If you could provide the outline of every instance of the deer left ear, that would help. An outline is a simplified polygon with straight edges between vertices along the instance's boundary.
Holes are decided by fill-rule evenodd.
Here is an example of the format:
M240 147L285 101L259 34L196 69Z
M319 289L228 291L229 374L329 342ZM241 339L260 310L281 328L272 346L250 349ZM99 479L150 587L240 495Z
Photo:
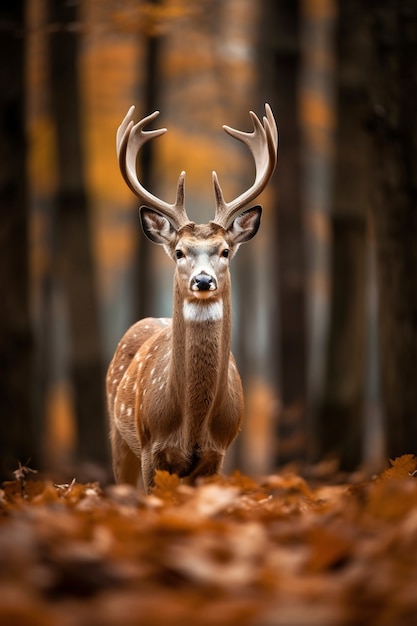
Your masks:
M236 217L228 229L228 232L231 237L234 244L239 244L247 242L255 236L259 228L261 218L262 208L259 204L245 211Z

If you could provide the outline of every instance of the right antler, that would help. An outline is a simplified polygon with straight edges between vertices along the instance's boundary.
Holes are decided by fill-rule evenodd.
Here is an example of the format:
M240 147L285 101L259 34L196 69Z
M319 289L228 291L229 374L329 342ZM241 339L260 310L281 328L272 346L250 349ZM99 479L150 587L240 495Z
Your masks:
M277 162L278 132L275 120L270 105L265 105L266 114L263 118L263 125L255 114L250 110L250 114L253 122L253 132L247 133L226 126L222 126L226 132L248 146L254 158L256 171L255 180L251 187L229 203L225 202L216 172L213 172L213 182L216 199L216 212L214 222L225 228L229 226L235 217L247 204L251 202L262 192L272 175Z
M177 188L176 201L172 204L163 201L144 188L138 179L136 167L137 156L142 146L148 141L165 133L167 129L163 128L147 131L143 130L144 126L154 119L160 114L158 110L134 124L132 118L135 107L131 106L117 131L116 146L120 169L124 179L129 187L140 199L147 206L154 209L166 217L178 229L190 222L185 210L184 197L184 188L185 172L181 172L178 181Z

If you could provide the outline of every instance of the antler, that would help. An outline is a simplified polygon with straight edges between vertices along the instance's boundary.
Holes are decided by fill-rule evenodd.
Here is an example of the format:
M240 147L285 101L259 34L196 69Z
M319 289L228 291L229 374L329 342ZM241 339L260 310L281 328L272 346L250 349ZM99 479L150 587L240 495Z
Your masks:
M167 128L144 131L145 126L159 115L158 110L134 124L132 118L135 107L131 106L117 131L116 142L116 148L121 172L125 181L129 187L146 205L164 215L178 229L190 222L185 210L184 199L184 190L185 172L181 172L178 181L177 188L176 201L172 204L167 203L160 199L144 188L138 179L136 167L137 156L142 146L148 141L165 133Z
M275 120L270 106L265 103L266 116L263 117L263 125L255 114L250 110L253 126L253 131L249 133L237 130L225 125L223 127L228 134L247 145L254 159L256 171L255 180L252 186L232 201L226 203L215 171L213 171L213 182L216 201L216 210L214 222L223 227L227 228L241 209L256 198L265 187L273 173L277 162L278 132Z

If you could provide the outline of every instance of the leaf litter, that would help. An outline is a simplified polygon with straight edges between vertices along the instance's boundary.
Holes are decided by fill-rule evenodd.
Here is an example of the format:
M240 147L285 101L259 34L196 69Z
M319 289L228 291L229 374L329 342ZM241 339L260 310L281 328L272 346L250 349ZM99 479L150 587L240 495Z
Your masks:
M31 468L20 466L13 481L3 483L0 493L0 625L5 626L185 626L216 626L347 626L351 625L404 626L417 623L417 458L409 454L391 461L391 467L372 479L331 485L317 480L308 481L295 473L275 474L256 481L237 472L229 477L216 476L191 487L166 472L157 472L153 493L148 496L128 485L112 485L103 489L96 483L79 484L75 479L70 483L58 485L36 476Z

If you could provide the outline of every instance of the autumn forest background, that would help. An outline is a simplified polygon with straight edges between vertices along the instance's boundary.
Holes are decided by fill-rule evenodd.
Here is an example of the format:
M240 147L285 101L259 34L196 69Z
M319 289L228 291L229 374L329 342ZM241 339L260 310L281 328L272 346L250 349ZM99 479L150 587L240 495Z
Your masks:
M140 231L136 201L122 180L115 156L115 131L130 105L135 104L137 118L160 109L158 123L169 131L143 151L139 165L141 180L159 196L171 201L180 170L187 171L187 212L196 222L208 221L215 213L210 171L217 169L227 199L237 195L253 181L251 158L222 131L223 124L250 131L249 109L262 116L265 102L270 102L280 129L278 170L261 199L264 211L260 234L233 261L234 319L233 347L245 389L246 413L243 431L230 453L226 468L258 476L290 463L312 463L334 457L345 471L361 466L377 471L390 458L417 451L417 5L416 1L254 0L5 0L0 5L0 231L2 261L0 269L0 475L4 480L20 462L54 472L82 466L88 475L107 476L109 464L104 386L105 370L119 339L132 322L145 315L170 316L173 267L160 249L146 242Z

